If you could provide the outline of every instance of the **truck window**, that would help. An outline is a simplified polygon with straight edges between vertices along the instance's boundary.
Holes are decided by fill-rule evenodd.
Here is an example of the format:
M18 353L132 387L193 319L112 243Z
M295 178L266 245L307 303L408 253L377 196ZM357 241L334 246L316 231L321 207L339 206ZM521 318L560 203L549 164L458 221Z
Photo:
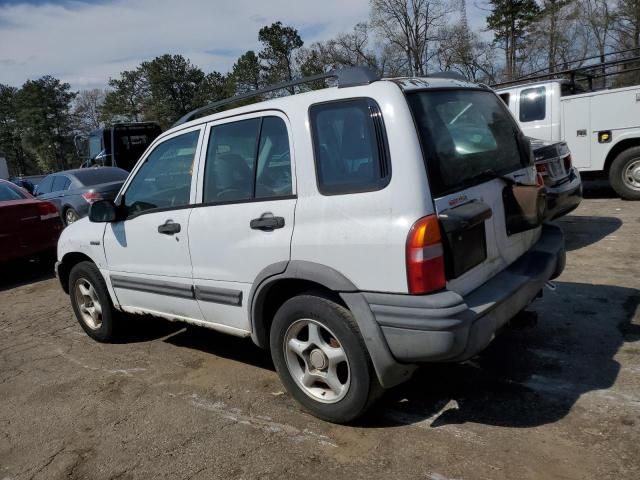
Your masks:
M509 106L510 96L510 94L508 93L502 93L504 94L499 94L499 96L507 106Z
M530 122L544 119L546 115L546 87L542 86L543 87L530 88L522 90L520 94L520 99L519 118L521 122Z
M96 135L92 134L89 138L89 158L94 158L101 152L103 148L102 146L101 135Z

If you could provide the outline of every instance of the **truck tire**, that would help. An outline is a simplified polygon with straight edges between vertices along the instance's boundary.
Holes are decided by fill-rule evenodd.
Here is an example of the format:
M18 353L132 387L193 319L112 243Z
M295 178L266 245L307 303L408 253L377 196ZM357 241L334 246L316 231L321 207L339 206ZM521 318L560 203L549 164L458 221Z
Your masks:
M623 151L616 157L611 165L609 172L609 180L611 185L618 195L624 199L629 200L640 200L640 146L635 146Z
M303 294L287 300L277 311L270 332L270 350L276 369L287 391L307 410L313 415L329 422L346 423L354 420L365 412L382 391L372 366L369 355L351 312L331 299L312 294Z
M100 342L110 342L114 339L115 311L105 281L95 264L88 261L77 263L72 269L69 276L69 291L72 307L78 321L85 332L93 339Z

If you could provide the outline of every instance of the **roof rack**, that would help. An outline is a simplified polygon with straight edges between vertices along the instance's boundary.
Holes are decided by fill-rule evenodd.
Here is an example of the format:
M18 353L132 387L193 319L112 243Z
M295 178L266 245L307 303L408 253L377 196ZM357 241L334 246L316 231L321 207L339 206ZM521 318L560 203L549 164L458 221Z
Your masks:
M429 73L425 76L428 78L437 78L457 80L468 82L470 82L470 80L459 72L451 71L444 71L440 72Z
M611 72L606 72L606 67L618 66L623 67L634 62L640 61L640 55L631 57L621 58L558 71L539 74L540 70L513 80L492 84L491 88L498 88L536 81L559 79L568 79L572 85L580 81L587 81L589 90L593 90L593 80L599 78L627 73L640 70L638 67L619 70ZM602 57L615 54L619 54L638 49L638 48L608 53ZM591 57L584 60L590 60L601 56ZM597 72L602 70L604 73Z
M256 90L207 104L188 113L175 122L172 127L186 123L202 113L243 100L251 98L267 93L288 88L299 85L331 78L336 78L338 88L366 85L378 80L380 80L380 76L367 67L361 66L356 66L332 70L329 72L280 83Z

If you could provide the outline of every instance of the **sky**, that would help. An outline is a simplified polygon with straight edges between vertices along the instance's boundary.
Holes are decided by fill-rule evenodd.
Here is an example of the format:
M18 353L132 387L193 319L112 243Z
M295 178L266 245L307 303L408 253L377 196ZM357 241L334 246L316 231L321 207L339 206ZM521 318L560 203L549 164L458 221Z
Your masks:
M110 77L117 77L121 71L134 68L142 62L165 53L182 54L205 71L228 71L239 55L250 49L258 50L257 32L261 27L277 21L296 27L307 45L315 41L326 40L351 29L356 23L367 20L369 15L369 0L70 0L0 0L0 83L19 86L29 79L35 79L48 74L70 83L73 90L105 87ZM471 26L483 26L485 13L469 0L467 6Z

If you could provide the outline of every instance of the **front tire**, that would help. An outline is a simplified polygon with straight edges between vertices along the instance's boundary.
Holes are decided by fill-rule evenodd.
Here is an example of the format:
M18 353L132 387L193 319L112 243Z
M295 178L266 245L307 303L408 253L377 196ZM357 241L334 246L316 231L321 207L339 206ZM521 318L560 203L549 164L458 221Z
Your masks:
M609 172L609 180L611 185L618 195L624 199L629 200L640 200L640 147L636 146L625 150L616 157L611 165Z
M309 294L305 294L290 299L284 303L276 313L270 332L270 348L275 367L286 389L308 411L321 419L337 423L344 423L352 421L364 413L373 402L380 390L369 356L353 316L346 308L327 298Z
M69 291L72 307L78 321L85 332L93 339L100 342L111 342L114 337L115 313L105 281L97 267L91 262L86 261L79 263L72 268L69 278Z

